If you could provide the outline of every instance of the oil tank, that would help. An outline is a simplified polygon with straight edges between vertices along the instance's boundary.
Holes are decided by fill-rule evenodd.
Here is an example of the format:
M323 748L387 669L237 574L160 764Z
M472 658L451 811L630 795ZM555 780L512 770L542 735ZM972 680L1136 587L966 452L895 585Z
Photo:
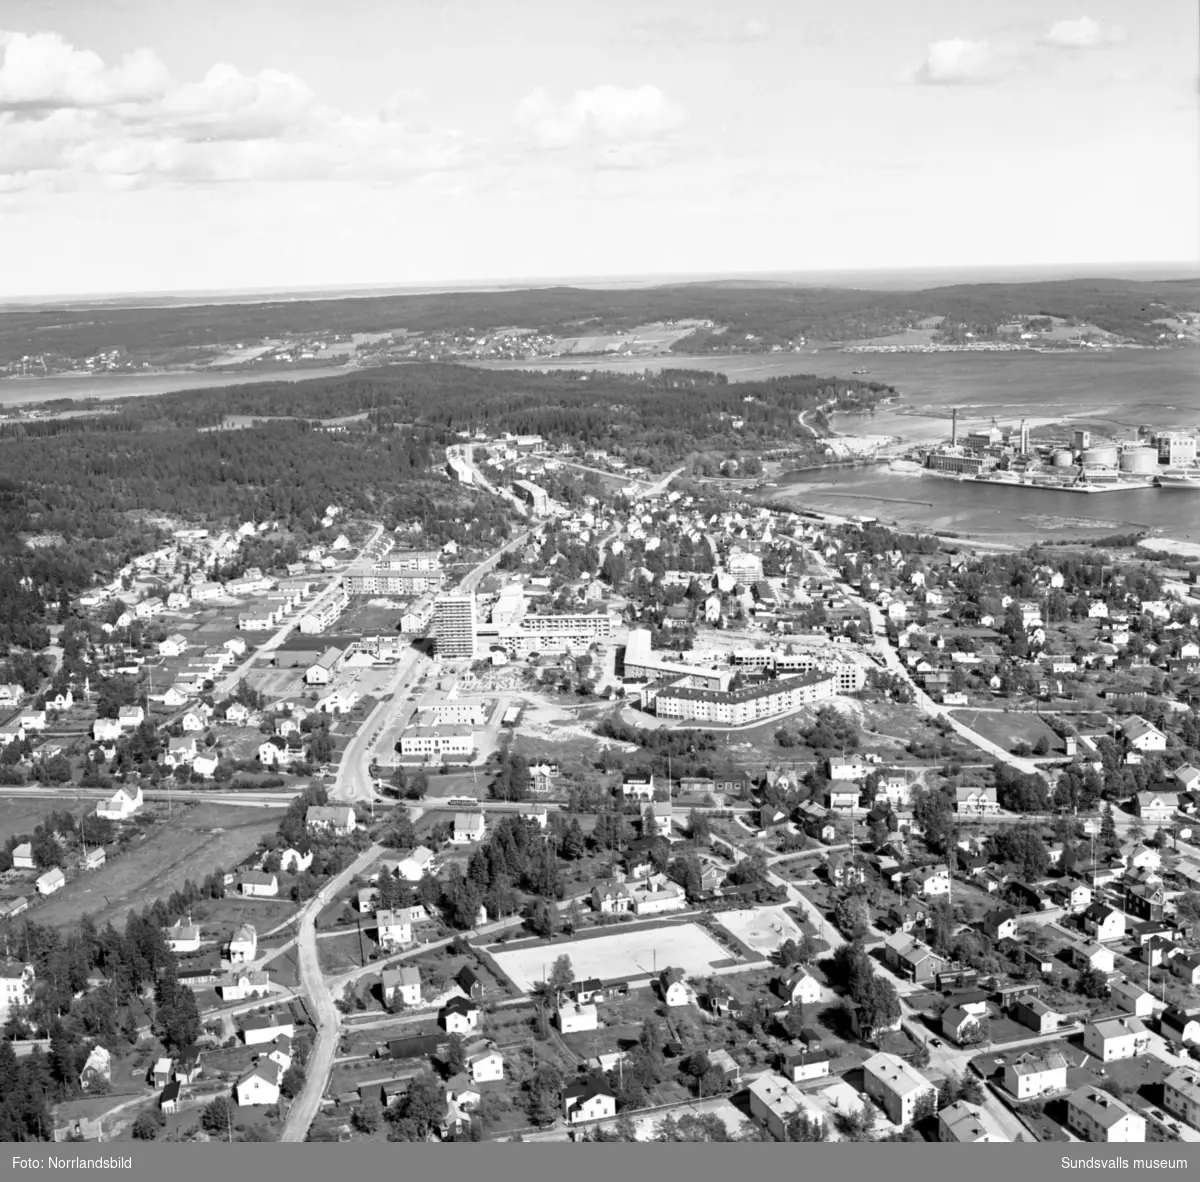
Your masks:
M1092 466L1114 468L1118 467L1118 452L1116 447L1093 447L1085 449L1081 456L1081 463L1085 466Z
M1073 461L1073 455L1070 449L1060 449L1054 452L1052 459L1053 466L1057 468L1066 468L1071 466Z
M1156 449L1145 447L1127 448L1120 456L1120 471L1127 473L1141 475L1154 474L1158 469L1158 461Z

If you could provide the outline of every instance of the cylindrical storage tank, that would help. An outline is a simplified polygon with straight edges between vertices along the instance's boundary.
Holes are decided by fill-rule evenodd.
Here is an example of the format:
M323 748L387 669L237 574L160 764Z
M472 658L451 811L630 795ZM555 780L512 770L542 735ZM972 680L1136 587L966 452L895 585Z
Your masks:
M1114 447L1093 447L1083 450L1081 457L1081 463L1085 466L1092 466L1116 468L1118 464L1118 450Z
M1068 449L1060 449L1053 453L1052 462L1053 466L1057 468L1066 468L1071 466L1073 461L1073 453Z
M1139 447L1126 449L1120 456L1120 468L1122 472L1141 475L1152 474L1159 468L1156 449Z

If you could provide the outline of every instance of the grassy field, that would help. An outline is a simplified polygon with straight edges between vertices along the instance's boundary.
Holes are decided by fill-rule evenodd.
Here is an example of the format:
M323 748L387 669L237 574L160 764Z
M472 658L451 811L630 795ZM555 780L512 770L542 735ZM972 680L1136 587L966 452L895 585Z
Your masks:
M393 600L378 598L354 598L337 622L338 631L345 634L368 633L395 633L403 611L403 600Z
M31 834L36 825L56 807L72 807L74 802L60 804L52 800L4 799L0 801L0 842L21 834Z
M306 693L313 693L303 684L303 669L274 669L267 667L255 667L250 673L247 679L253 688L264 695L270 701L285 699L302 699Z
M363 967L362 957L363 953L369 958L371 953L377 950L377 944L364 929L361 938L357 930L326 939L318 939L319 960L323 971L333 974Z
M957 710L952 712L953 717L987 739L1008 750L1018 743L1025 742L1032 748L1043 736L1048 741L1050 754L1063 754L1064 744L1057 734L1035 713L1010 713L994 711Z
M119 922L130 908L140 909L168 896L189 878L198 883L216 868L230 868L256 848L261 837L278 827L276 814L208 804L191 807L176 806L173 812L144 839L93 873L82 875L32 911L30 916L40 923L69 924L90 913L98 923Z
M298 906L287 898L266 899L243 898L236 896L229 896L220 900L207 901L196 909L197 915L203 910L206 929L215 929L225 934L231 934L241 923L252 923L260 934L272 930L298 911Z

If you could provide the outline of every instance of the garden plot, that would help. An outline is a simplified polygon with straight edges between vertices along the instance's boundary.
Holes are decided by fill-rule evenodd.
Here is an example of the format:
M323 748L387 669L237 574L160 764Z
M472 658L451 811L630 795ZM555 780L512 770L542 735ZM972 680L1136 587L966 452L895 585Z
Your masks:
M729 953L697 924L674 926L616 933L605 937L541 944L522 950L492 951L496 961L522 992L528 992L547 975L558 956L569 955L577 981L593 978L609 981L646 976L669 967L681 968L689 977L708 977L714 964L729 963Z

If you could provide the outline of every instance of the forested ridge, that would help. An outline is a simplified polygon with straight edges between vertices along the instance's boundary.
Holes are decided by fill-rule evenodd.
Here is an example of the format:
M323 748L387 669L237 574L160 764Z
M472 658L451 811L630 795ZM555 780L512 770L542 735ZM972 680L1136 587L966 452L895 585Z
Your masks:
M78 359L115 347L130 355L199 348L291 335L391 331L468 333L510 326L567 336L618 331L661 320L706 319L760 336L761 343L804 336L815 339L844 340L886 332L899 323L935 314L988 323L1023 315L1047 314L1089 321L1107 330L1140 339L1153 337L1152 321L1174 310L1200 305L1200 281L1184 280L1143 282L1100 278L1027 283L958 285L907 291L879 291L777 284L744 286L709 282L674 284L631 290L590 290L565 286L522 290L271 300L256 303L142 307L91 303L12 308L0 312L0 365L21 359L36 341L36 350Z

